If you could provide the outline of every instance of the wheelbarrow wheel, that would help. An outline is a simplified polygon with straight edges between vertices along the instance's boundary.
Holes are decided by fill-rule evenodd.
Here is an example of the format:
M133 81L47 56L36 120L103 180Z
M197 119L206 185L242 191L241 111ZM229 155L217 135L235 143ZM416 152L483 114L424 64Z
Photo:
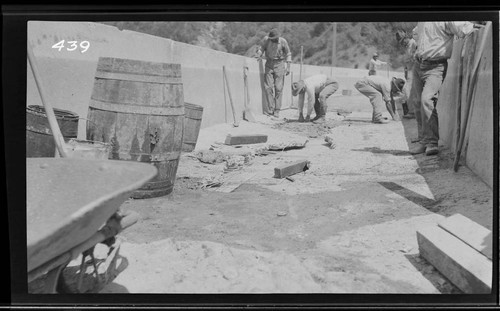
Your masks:
M56 289L57 293L64 294L68 294L72 293L69 286L66 281L63 274L64 268L63 268L61 272L57 281Z

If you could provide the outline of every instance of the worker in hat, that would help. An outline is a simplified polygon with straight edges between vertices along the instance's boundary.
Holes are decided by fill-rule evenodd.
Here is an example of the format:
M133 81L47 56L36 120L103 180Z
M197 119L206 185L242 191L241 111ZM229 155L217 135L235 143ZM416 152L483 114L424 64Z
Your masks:
M314 108L316 115L312 121L316 123L320 123L324 122L327 109L327 105L326 100L338 90L339 86L337 81L323 74L318 74L299 81L292 83L292 95L295 96L299 95L298 105L299 117L298 122L309 122L312 110ZM303 110L305 97L306 93L308 98L307 103L307 109L306 116L304 119Z
M369 67L369 71L368 75L375 75L377 74L376 71L380 66L389 64L386 62L384 62L378 59L379 56L377 52L376 51L373 55L372 59L370 60Z
M381 76L370 75L372 76L367 76L356 82L355 88L364 95L368 97L373 108L372 119L372 123L384 124L390 122L383 118L382 115L384 104L394 121L399 121L399 116L395 108L394 100L394 96L402 93L405 82L404 78L398 78L394 77L391 79Z
M272 29L264 39L261 45L257 47L256 55L259 61L264 55L266 59L264 84L265 88L267 102L267 106L264 112L267 115L272 115L275 117L279 117L279 112L281 108L282 96L285 75L290 74L291 52L288 43L285 39L281 37L277 29Z
M445 78L448 64L448 60L451 56L455 37L463 38L472 33L475 29L482 28L482 25L466 21L459 22L419 22L414 30L416 43L415 59L415 63L413 71L412 84L415 93L415 112L417 123L420 123L421 132L420 139L417 147L410 150L411 154L419 154L424 153L428 156L439 154L438 143L439 137L438 116L436 107L438 100L439 91Z
M396 38L398 42L405 50L404 59L403 58L404 68L404 73L406 81L405 86L403 92L403 99L402 103L403 113L403 118L408 119L415 119L414 106L414 95L411 88L412 82L412 72L414 64L414 57L416 49L416 42L413 38L412 34L402 30L399 30L396 34Z

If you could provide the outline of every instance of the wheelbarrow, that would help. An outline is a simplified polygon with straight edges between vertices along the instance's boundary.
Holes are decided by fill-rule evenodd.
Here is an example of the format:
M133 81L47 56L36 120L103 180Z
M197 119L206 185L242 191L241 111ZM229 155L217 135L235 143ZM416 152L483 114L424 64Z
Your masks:
M81 254L92 256L92 250L97 244L112 241L117 234L137 221L138 215L134 212L126 214L118 210L123 202L137 189L154 177L158 171L153 165L125 161L80 159L76 158L27 158L27 261L28 283L42 276L46 277L43 289L45 293L55 293L63 269Z

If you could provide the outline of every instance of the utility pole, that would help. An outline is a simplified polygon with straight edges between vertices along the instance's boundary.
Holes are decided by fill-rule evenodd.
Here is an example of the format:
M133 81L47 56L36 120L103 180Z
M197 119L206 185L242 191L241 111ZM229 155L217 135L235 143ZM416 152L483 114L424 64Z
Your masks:
M331 67L332 65L331 71L331 75L333 75L333 67L337 66L336 65L336 47L337 27L337 23L335 22L333 22L332 29L332 42L333 40L332 48L332 52Z
M303 57L303 46L301 46L300 62L299 80L301 80L302 74Z

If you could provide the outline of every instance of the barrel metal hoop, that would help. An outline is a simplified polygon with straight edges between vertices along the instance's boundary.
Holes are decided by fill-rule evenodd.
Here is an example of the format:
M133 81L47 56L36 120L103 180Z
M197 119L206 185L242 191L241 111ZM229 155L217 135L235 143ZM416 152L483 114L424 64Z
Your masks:
M144 106L129 104L113 103L94 100L90 100L90 107L94 109L106 111L123 113L132 114L149 115L164 116L180 116L185 115L184 106L176 107Z
M116 72L96 71L95 78L105 79L112 80L129 81L138 82L152 83L165 84L182 84L182 78L178 77L168 76L146 75L142 74L122 73Z

